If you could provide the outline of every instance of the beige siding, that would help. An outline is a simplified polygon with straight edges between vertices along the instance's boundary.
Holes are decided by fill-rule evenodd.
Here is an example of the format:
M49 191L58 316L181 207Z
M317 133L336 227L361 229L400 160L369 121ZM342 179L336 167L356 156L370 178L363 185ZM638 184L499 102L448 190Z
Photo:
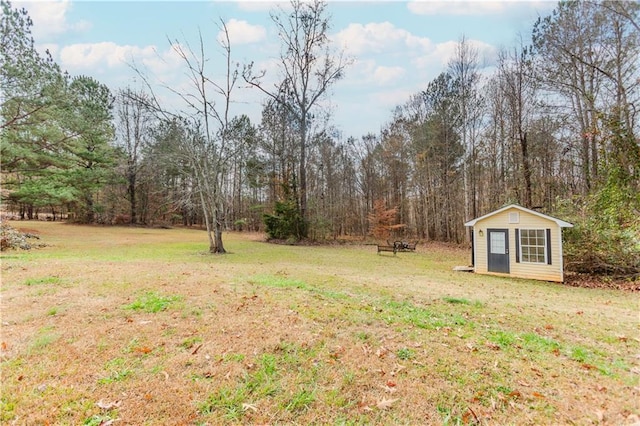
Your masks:
M479 221L474 226L475 273L484 274L494 274L488 271L487 252L487 229L509 229L509 260L510 274L495 274L499 275L563 282L561 243L561 229L555 222L515 209L509 209ZM516 263L515 229L551 229L551 237L552 265L537 263ZM509 223L509 212L519 212L519 223ZM483 236L479 235L479 230L483 230Z

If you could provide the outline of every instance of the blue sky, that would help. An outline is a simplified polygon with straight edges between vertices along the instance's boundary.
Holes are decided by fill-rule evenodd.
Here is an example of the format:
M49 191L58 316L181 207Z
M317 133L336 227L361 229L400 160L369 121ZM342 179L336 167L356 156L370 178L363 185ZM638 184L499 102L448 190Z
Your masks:
M369 132L376 133L391 118L393 108L427 86L444 69L462 35L476 47L484 73L490 73L499 49L516 45L521 35L526 42L537 17L548 15L557 3L550 1L336 1L329 1L329 11L333 17L330 36L336 47L354 59L343 79L333 86L330 98L334 125L346 136L359 137ZM221 50L216 42L221 18L230 30L233 60L242 63L255 62L255 68L267 70L267 79L278 80L276 62L281 48L268 13L276 7L286 7L287 3L260 1L95 1L46 0L13 2L13 7L26 7L34 21L33 34L39 49L49 49L56 61L72 75L91 75L113 89L141 86L129 64L135 63L149 75L161 99L168 103L178 103L177 99L162 89L162 84L184 91L191 90L184 76L184 64L171 49L168 38L184 44L196 42L199 30L203 34L212 78L221 78L223 74ZM255 90L237 88L233 114L247 114L257 124L260 118L262 96Z

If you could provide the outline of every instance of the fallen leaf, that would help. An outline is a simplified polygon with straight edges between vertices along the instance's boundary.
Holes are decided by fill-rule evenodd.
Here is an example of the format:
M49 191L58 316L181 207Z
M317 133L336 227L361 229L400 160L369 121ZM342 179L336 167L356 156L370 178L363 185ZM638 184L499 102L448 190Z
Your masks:
M585 313L583 311L580 311L576 312L576 315L582 315Z
M396 386L396 382L395 384L394 382L389 380L389 381L386 382L386 386L390 387L394 387Z
M593 370L597 368L596 366L586 363L581 364L582 368L589 370Z
M541 399L545 399L544 395L538 392L533 392L532 395L537 398Z
M548 324L543 327L547 330L552 330L554 329L553 325Z
M377 408L381 410L385 410L392 407L390 406L394 405L392 404L398 400L397 398L393 399L384 399L380 401L376 404Z
M5 351L7 351L8 347L7 343L3 341L0 346L0 350Z
M497 344L492 342L488 342L484 345L487 347L494 350L499 350L502 348Z
M364 344L363 346L362 344L362 348L364 355L368 355L372 352L370 347L368 345Z
M243 403L242 406L243 411L246 411L251 410L255 412L259 411L258 410L257 407L253 404Z
M104 403L102 399L96 403L97 404L95 405L104 410L109 410L120 407L122 401L118 400L111 402L105 402Z
M134 348L134 351L143 354L147 354L153 351L148 347L144 346L142 347L138 347Z

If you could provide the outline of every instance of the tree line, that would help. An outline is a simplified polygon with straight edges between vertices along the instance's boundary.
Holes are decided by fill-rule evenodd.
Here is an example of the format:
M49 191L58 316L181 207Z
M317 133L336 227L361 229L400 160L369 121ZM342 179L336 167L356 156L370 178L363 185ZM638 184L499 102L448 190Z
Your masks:
M463 222L512 202L572 221L576 226L566 234L570 266L577 270L626 274L640 271L640 160L638 107L640 79L640 6L635 2L603 1L561 1L550 15L539 18L531 30L531 42L501 49L492 72L488 75L472 42L462 36L445 70L392 112L388 121L378 132L346 137L331 125L331 113L324 106L334 84L341 79L353 60L331 45L331 19L326 1L292 1L290 9L276 9L270 13L282 43L277 76L267 76L252 65L235 63L227 28L221 19L219 46L207 46L201 35L195 47L177 40L170 41L190 78L190 91L173 91L185 108L164 105L140 69L144 87L111 90L91 77L68 75L47 55L36 52L28 14L3 0L1 85L2 93L2 200L4 208L28 219L39 213L90 223L204 226L208 231L210 252L224 253L223 231L265 231L273 238L292 240L371 236L375 212L394 211L393 232L408 238L463 243L469 238ZM246 115L231 116L230 106L241 83L264 95L261 119L254 124ZM211 54L226 64L226 76L214 78L207 66Z

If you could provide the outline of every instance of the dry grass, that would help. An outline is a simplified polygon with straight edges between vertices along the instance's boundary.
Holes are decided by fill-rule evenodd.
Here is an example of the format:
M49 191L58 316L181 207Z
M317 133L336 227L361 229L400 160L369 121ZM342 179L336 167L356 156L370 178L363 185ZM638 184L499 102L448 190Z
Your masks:
M118 424L626 424L638 421L639 374L638 293L576 288L542 282L504 279L451 272L452 266L467 263L468 252L427 246L414 253L379 255L369 246L300 247L267 245L254 235L226 235L226 246L232 253L221 257L206 255L206 236L202 231L88 227L40 222L13 224L38 232L48 247L28 252L2 253L2 397L1 424L101 424L118 418Z

